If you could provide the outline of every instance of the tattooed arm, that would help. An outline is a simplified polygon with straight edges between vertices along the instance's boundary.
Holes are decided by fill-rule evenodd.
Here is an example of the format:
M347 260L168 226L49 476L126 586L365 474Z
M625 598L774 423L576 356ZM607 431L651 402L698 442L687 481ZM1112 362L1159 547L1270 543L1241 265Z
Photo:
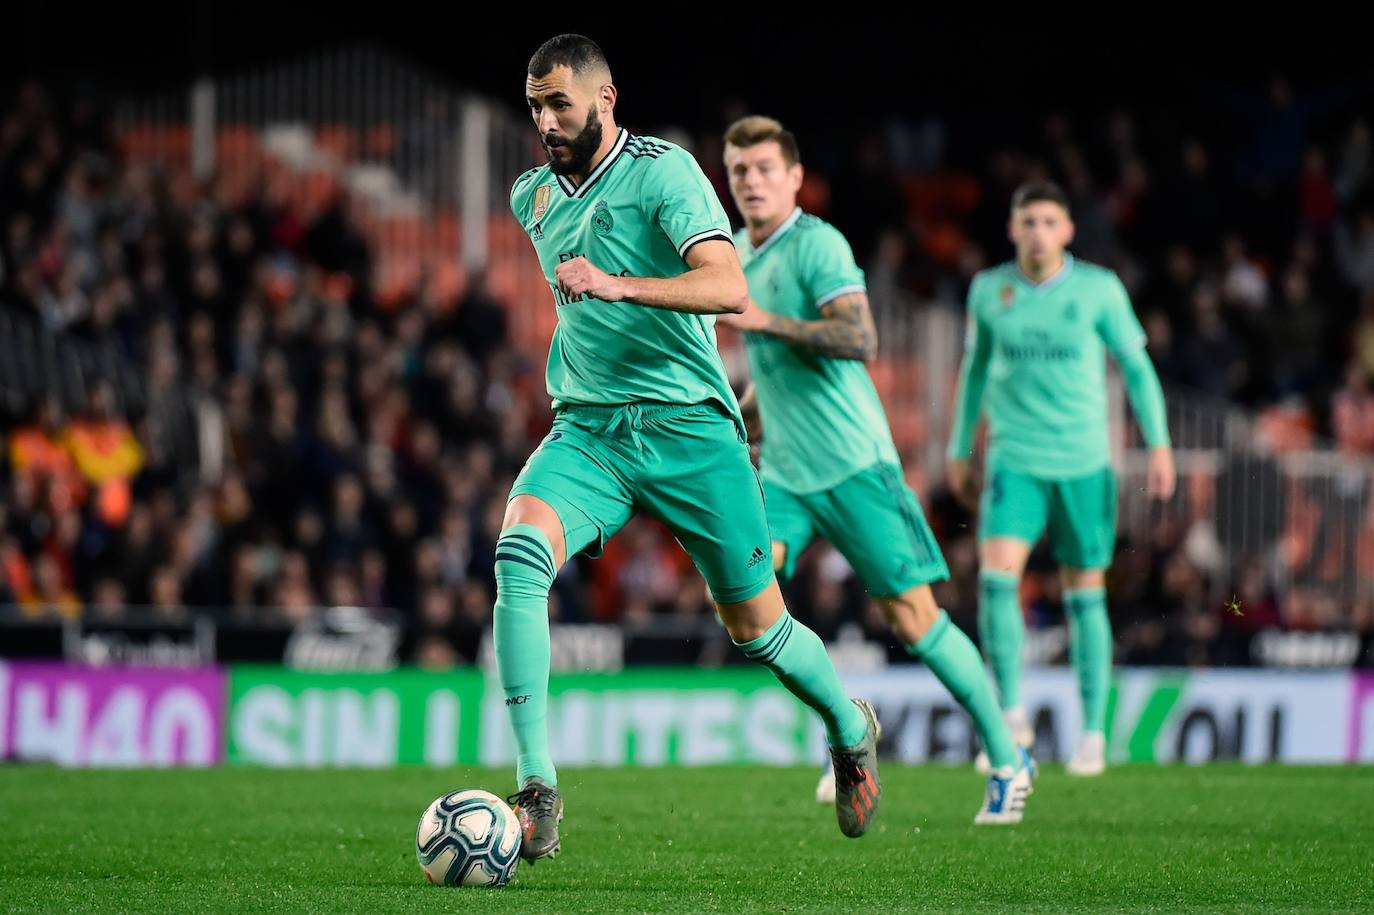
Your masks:
M783 317L763 310L752 301L742 314L721 316L717 321L742 331L765 334L828 357L870 361L877 353L877 334L866 294L862 292L845 293L820 307L822 319L809 321Z

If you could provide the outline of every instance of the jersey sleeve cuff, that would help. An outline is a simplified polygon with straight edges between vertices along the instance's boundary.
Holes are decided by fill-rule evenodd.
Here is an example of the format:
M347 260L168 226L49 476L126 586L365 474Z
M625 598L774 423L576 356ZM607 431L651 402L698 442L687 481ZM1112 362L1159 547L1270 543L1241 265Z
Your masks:
M678 254L685 258L687 252L696 245L709 240L722 240L733 244L733 237L727 232L720 229L711 229L692 236L681 243L678 247Z
M1143 334L1134 337L1122 344L1118 352L1118 358L1132 355L1147 348L1147 337Z
M862 284L849 284L837 288L818 298L815 304L817 308L821 307L833 301L841 296L858 293L866 293L866 286Z

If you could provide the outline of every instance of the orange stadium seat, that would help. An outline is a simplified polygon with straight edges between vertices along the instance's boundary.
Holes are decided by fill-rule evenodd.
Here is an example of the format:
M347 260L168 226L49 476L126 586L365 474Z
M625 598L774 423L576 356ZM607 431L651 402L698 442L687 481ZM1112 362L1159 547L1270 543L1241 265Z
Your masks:
M326 209L338 196L340 190L338 177L331 172L321 171L311 171L300 174L294 186L296 191L293 202L308 221L313 219Z
M377 239L384 252L390 255L408 256L416 254L424 236L425 220L420 215L394 215L380 219Z
M117 138L117 143L122 153L128 158L175 164L189 164L191 143L189 127L182 125L162 125L146 123L122 131Z
M260 141L260 136L256 128L246 125L226 125L219 128L216 134L216 163L221 166L243 167L250 163L259 163L264 155Z
M346 163L355 159L359 145L359 139L355 130L349 126L336 124L317 127L315 134L315 142L317 147L332 154L342 163Z
M384 255L373 275L373 293L378 307L384 311L391 312L397 310L413 297L419 275L418 262L390 257Z
M458 214L450 208L444 208L436 211L431 218L431 230L433 243L439 251L457 252L460 250L461 230Z
M362 136L362 151L364 156L371 159L388 159L392 157L396 148L396 138L395 131L392 125L388 123L378 123L366 129Z

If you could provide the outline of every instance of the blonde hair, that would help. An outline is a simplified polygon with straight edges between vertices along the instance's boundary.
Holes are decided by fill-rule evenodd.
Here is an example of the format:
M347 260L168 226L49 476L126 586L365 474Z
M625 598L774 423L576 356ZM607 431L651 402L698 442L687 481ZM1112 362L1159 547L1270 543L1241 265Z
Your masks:
M794 135L775 119L765 116L753 115L739 119L729 126L724 135L726 144L740 148L747 148L764 142L773 141L778 143L784 159L789 166L798 164L800 160L799 151Z

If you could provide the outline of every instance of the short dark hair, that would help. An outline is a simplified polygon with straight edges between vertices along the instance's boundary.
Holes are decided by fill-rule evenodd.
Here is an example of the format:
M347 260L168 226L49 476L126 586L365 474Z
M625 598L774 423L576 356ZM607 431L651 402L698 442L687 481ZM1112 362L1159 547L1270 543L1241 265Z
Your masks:
M1063 208L1067 214L1071 211L1068 195L1057 183L1047 180L1033 180L1020 185L1012 195L1011 208L1014 211L1035 202L1049 202L1057 204Z
M765 142L773 141L779 144L783 158L789 166L799 163L800 159L798 145L794 135L775 119L758 115L741 118L730 125L725 134L725 143L743 149Z
M577 76L594 69L604 69L609 72L609 65L600 47L592 40L582 35L569 33L556 36L546 41L531 58L528 67L528 74L535 77L547 76L556 66L569 66Z

